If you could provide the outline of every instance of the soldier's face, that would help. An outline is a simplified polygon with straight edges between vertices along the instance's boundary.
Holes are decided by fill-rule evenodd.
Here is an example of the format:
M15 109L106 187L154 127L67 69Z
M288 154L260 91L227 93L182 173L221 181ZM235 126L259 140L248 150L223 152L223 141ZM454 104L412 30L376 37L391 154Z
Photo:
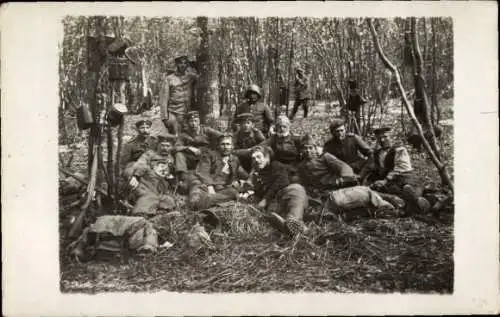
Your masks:
M339 140L341 140L345 139L346 135L346 130L344 126L341 126L334 130L334 136Z
M187 70L187 66L188 66L187 62L184 58L183 60L178 61L176 65L177 66L177 70L182 73L183 73Z
M260 151L257 151L252 154L252 162L254 167L260 170L264 169L270 162L270 159L268 155L266 155Z
M233 144L232 139L228 138L225 138L220 141L219 148L222 155L230 155L233 149Z
M288 123L286 122L278 121L276 124L275 128L276 132L279 136L282 136L286 134L290 131L290 127Z
M249 94L249 98L252 102L256 102L259 98L259 95L258 94L254 92L250 92Z
M166 141L162 141L158 146L158 150L159 154L165 155L170 153L172 149L172 145L171 142Z
M305 145L303 149L303 153L304 157L309 159L312 158L316 157L317 155L316 147L313 145Z
M138 134L142 136L146 136L150 135L150 126L148 125L142 125L137 128Z
M392 140L390 134L389 135L388 131L377 136L378 141L382 148L387 148L391 146L392 144Z
M245 120L242 125L242 127L243 131L248 132L252 130L253 126L253 122L250 120Z
M190 118L188 122L189 127L194 130L195 129L197 129L200 125L200 119L196 117L192 117L194 118Z

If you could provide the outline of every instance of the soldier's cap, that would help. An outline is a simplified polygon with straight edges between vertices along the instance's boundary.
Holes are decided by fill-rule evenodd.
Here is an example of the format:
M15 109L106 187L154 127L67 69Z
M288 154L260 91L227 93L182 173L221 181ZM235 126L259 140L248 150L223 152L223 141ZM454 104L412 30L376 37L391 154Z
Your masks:
M135 124L135 125L138 129L140 126L146 125L150 127L151 127L152 123L150 120L144 119L140 119L142 120L138 120Z
M274 153L271 147L262 145L263 146L259 145L252 148L251 153L252 155L257 152L260 152L266 156L268 156L272 159L274 157Z
M305 72L304 68L298 65L298 66L295 67L295 71Z
M376 135L380 135L384 133L388 132L392 130L390 127L384 126L385 127L380 127L373 130L374 134Z
M333 131L342 126L345 124L344 120L340 119L334 119L330 124L330 131Z
M254 117L251 113L242 113L237 116L237 121L240 122L244 122L248 120L251 120L253 123Z
M308 145L315 145L315 141L313 139L310 135L306 135L302 137L300 143L301 147L303 148Z
M174 61L175 63L179 63L183 61L188 61L188 56L186 55L181 55L176 57L175 56Z
M217 138L217 142L219 143L223 141L221 140L227 139L231 139L232 142L233 138L233 135L229 133L225 133L221 135Z
M158 137L157 138L159 143L167 142L171 142L170 143L174 142L176 137L172 135L158 135Z
M248 86L245 92L245 97L248 97L248 94L251 92L257 93L256 94L260 97L258 98L262 97L261 91L258 85L254 84L252 84Z
M198 111L189 111L186 115L186 119L189 120L193 118L199 118L200 116Z

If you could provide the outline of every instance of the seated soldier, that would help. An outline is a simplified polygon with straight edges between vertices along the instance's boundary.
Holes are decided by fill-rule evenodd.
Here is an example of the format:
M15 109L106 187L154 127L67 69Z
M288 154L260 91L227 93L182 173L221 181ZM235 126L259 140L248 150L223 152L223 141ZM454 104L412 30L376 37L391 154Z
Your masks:
M255 197L259 199L258 207L262 208L266 208L273 199L276 199L280 208L278 213L284 216L285 220L278 214L271 213L268 219L277 226L279 230L289 235L294 236L305 231L305 226L303 222L304 213L308 205L308 198L305 190L303 186L297 183L291 183L287 166L279 161L273 160L273 152L271 148L266 146L258 146L252 149L252 158L255 170L250 180L254 187Z
M150 135L150 128L152 124L150 120L140 120L135 123L136 126L137 136L133 139L126 143L123 149L121 159L121 167L122 171L129 165L133 163L144 153L148 150L156 148L157 144L157 138Z
M148 150L133 164L126 168L123 174L131 190L128 197L131 202L135 203L133 213L142 213L153 214L157 212L156 208L167 210L173 208L175 204L169 194L174 186L174 170L173 143L169 137L163 136L158 136L159 143L156 151L152 150Z
M200 161L195 173L195 179L191 180L188 198L189 205L192 209L197 210L209 208L220 203L238 199L238 180L246 180L249 176L241 166L237 157L232 154L233 146L232 134L224 134L218 138L218 149L214 151L205 152Z
M358 184L355 174L350 166L329 153L318 156L316 146L312 138L308 134L302 138L301 142L302 160L297 168L300 183L307 189L308 194L313 195L318 192L346 187L355 186Z
M200 124L200 119L198 111L192 111L187 113L188 126L184 132L179 137L175 146L176 153L175 156L175 166L178 180L182 182L188 182L190 178L188 171L195 169L203 153L211 150L216 143L218 138L223 135L223 133L209 127Z
M367 163L373 152L370 146L364 142L360 136L350 133L346 133L346 130L344 121L340 119L335 119L330 126L330 131L333 137L325 143L323 149L324 152L329 153L351 166L355 173L362 174L363 169ZM361 154L367 157L366 159L359 154Z
M260 130L254 127L254 116L249 113L243 113L238 115L237 119L240 126L238 130L234 135L234 139L235 149L233 153L238 156L241 164L246 171L250 173L251 167L251 159L249 153L245 153L245 151L240 151L243 149L248 149L264 141L265 137Z
M409 212L427 212L430 208L429 203L425 198L421 197L423 189L412 167L410 157L406 148L403 146L394 145L390 134L391 128L387 127L383 127L374 130L380 148L374 154L374 169L370 174L369 181L374 181L371 187L376 190L385 193L393 194L401 197L407 204Z

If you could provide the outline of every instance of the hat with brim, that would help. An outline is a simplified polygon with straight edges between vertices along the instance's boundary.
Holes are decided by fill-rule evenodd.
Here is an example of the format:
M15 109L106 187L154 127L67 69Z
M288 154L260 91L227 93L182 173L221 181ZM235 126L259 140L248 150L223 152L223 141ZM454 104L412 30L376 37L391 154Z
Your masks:
M174 61L175 63L179 63L183 61L188 61L188 56L186 55L181 55L176 57L175 56Z
M157 138L159 143L168 142L172 143L175 139L175 136L159 135Z
M374 131L373 131L375 135L380 135L387 132L391 131L391 128L389 127L381 127L374 129Z
M242 113L237 116L237 122L244 122L248 120L252 121L254 120L254 116L250 113Z
M152 123L150 120L140 120L135 123L135 124L138 129L141 126L146 125L150 127L151 127Z

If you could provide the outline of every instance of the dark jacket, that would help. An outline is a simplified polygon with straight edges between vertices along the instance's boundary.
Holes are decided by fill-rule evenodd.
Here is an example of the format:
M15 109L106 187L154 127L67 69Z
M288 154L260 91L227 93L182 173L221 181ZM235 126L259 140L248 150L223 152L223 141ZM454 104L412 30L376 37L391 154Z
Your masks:
M354 172L350 166L329 153L325 153L321 156L313 159L304 160L298 165L297 169L301 184L307 188L322 189L326 189L334 185L337 179L341 177L354 177Z
M343 141L339 141L333 138L329 140L324 144L323 151L331 154L350 165L362 159L364 159L358 154L360 153L366 156L370 156L372 154L372 150L370 146L364 142L360 136L354 134L348 133Z
M138 136L125 144L121 157L121 165L123 169L128 163L134 162L138 160L140 156L150 149L155 150L158 144L157 138L153 136L149 136L145 138L141 137L142 136Z
M204 184L208 186L214 186L216 190L224 188L231 185L235 181L241 179L248 179L248 174L241 166L237 157L233 155L229 155L229 173L224 173L223 169L224 165L223 158L218 151L211 151L203 155L196 169L195 174L198 179Z
M262 170L255 173L252 180L256 197L270 201L277 196L282 189L291 184L288 167L285 165L277 161L271 161L271 163Z
M237 107L234 117L235 123L238 115L244 113L250 113L254 115L255 128L259 129L265 134L267 134L270 128L274 121L271 110L268 106L261 102L259 102L252 104L247 100L246 100Z

